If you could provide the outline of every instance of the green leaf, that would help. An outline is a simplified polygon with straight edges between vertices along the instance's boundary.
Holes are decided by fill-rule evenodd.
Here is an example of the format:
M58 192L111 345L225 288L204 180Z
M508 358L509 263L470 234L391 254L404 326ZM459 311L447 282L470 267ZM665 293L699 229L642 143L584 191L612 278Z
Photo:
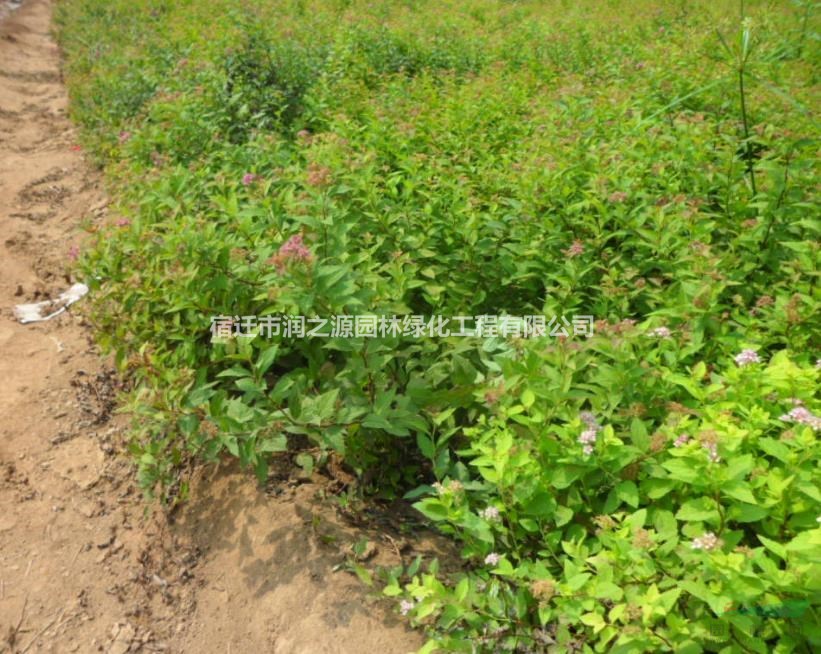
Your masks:
M549 478L551 485L555 488L561 490L568 487L582 475L582 469L566 465L559 465L552 470Z
M633 508L637 508L639 504L639 495L637 486L634 482L629 480L627 481L623 481L618 484L616 488L616 493L618 498Z
M494 538L488 523L473 513L465 513L458 523L472 537L478 540L492 545L494 542Z
M557 504L551 493L544 492L536 494L528 500L522 508L522 512L526 515L543 518L552 516L557 508Z
M642 450L646 449L650 443L650 439L645 424L638 418L633 418L631 425L631 440L636 447Z
M808 497L821 506L821 493L816 485L808 481L797 481L795 484L795 489Z
M594 633L598 633L608 625L601 614L595 613L588 613L581 616L580 619L583 624L593 627Z
M653 511L653 525L657 532L666 540L668 540L678 534L678 524L672 512L661 509Z
M353 570L362 583L370 587L374 586L373 585L373 577L370 571L362 565L352 561L351 566L352 570Z
M662 479L650 478L641 482L641 491L649 498L655 500L659 499L668 493L676 487L677 482L671 479Z
M786 550L792 552L814 552L813 561L821 561L821 529L811 529L813 530L804 531L795 536L785 547Z
M769 550L785 561L787 557L787 553L786 549L782 544L767 538L760 534L755 535L761 543Z
M755 465L754 457L748 453L743 455L732 457L727 463L725 473L729 479L735 479L745 477L748 473L752 471Z
M463 602L467 596L470 588L470 580L466 577L462 578L454 590L454 595L457 602Z
M439 521L447 519L449 514L448 509L443 505L441 501L435 498L427 498L412 505L424 515L430 519L435 521Z
M742 523L756 522L763 519L769 514L767 508L744 503L733 503L730 507L728 515L731 520Z
M311 454L303 452L297 455L295 459L296 464L300 466L303 470L306 476L310 477L312 475L315 463L314 458Z
M555 511L555 517L554 517L556 526L560 527L568 523L572 519L574 512L570 508L562 506L558 506Z
M408 429L400 425L395 424L384 417L375 413L371 413L362 421L362 425L365 427L383 430L390 434L398 436L406 436L410 433Z
M621 587L611 582L601 581L596 584L594 595L593 596L600 599L608 599L614 601L619 601L623 598L624 592Z
M207 403L216 391L212 388L217 384L214 382L209 384L199 387L190 392L187 398L187 403L191 408L195 408Z
M707 589L703 582L685 579L679 582L680 589L689 593L707 604L716 616L722 616L731 598L717 595Z
M789 464L793 457L791 450L783 443L770 438L760 438L758 441L758 445L763 451L784 463Z
M686 521L717 521L719 518L716 501L708 497L701 497L684 503L676 514L676 519Z
M673 588L661 594L658 599L666 614L670 612L678 599L682 591L680 588Z
M279 345L272 345L261 353L255 365L258 375L264 375L275 361L278 353Z
M337 387L318 396L315 400L316 417L319 422L323 422L329 420L335 413L335 405L339 394L339 390Z
M391 584L386 586L383 590L383 594L389 597L396 597L403 594L404 592L396 582L394 582Z
M580 590L587 582L592 576L588 573L579 573L567 579L566 583L568 588L572 592L576 592Z
M680 459L669 459L663 462L662 466L670 472L670 478L678 480L687 483L692 483L698 481L701 474L697 466L691 461Z
M433 442L430 437L420 432L416 436L417 446L421 454L428 459L433 459L435 456L435 450Z
M750 487L746 482L736 481L731 481L722 485L720 490L723 494L746 503L754 505L758 503Z
M267 437L260 440L257 447L257 451L261 453L266 453L283 452L288 450L288 445L287 436L284 434L278 434Z
M503 557L499 562L497 566L492 570L492 573L502 576L512 576L515 574L515 570L513 566L510 561Z
M261 385L256 383L253 379L249 378L244 378L238 379L235 383L238 389L244 392L259 393L264 392L265 388Z
M646 522L648 510L643 508L626 517L623 523L629 525L634 529L642 528Z
M530 518L523 518L518 521L520 526L527 531L532 533L536 533L540 531L540 527L538 522Z

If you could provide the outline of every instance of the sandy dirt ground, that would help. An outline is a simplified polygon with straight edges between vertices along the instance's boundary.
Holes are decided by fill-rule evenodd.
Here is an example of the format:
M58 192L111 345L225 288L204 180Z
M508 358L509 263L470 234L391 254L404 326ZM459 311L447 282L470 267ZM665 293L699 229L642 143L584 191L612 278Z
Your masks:
M380 518L349 520L326 498L335 488L333 480L302 480L287 459L263 490L247 475L225 466L196 472L189 502L170 515L144 502L122 448L127 421L114 413L119 381L95 348L78 306L49 322L21 326L12 316L13 305L53 298L73 282L67 271L71 250L83 241L79 225L84 219L103 228L112 222L99 173L86 162L67 114L67 99L60 74L60 54L50 34L50 3L45 0L26 0L18 10L0 12L0 653L33 652L178 652L232 654L404 653L416 650L423 640L400 621L392 604L371 597L355 576L337 568L349 558L350 543L369 538L368 565L408 562L418 545Z

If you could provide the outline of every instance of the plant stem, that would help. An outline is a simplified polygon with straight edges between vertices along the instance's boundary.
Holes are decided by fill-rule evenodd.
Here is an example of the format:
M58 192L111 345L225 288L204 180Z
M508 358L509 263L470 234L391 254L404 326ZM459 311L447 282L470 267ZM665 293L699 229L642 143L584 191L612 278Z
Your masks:
M805 0L804 6L805 10L802 19L801 35L797 55L799 58L802 56L807 32L807 27L811 4L811 0Z
M739 83L740 101L746 151L747 165L747 169L750 179L753 196L757 195L757 191L754 171L752 150L749 139L749 132L748 119L746 105L744 81L744 64L742 63L738 70L739 78Z
M744 76L745 68L749 54L748 47L748 29L745 24L745 0L740 0L740 17L742 33L741 36L741 51L739 55L738 68L738 75L740 102L745 144L745 155L747 167L747 171L749 175L753 196L757 195L757 191L754 172L752 150L749 139L749 126L747 113L744 80Z
M773 212L773 215L768 225L767 230L761 244L762 251L766 246L777 217L776 212L780 207L784 199L789 181L789 167L792 154L792 150L790 150L786 158L783 185Z

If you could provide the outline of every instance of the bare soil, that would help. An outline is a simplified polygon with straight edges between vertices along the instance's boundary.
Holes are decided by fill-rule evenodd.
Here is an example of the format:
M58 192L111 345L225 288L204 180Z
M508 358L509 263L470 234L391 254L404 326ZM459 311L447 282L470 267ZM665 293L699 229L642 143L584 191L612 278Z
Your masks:
M67 114L67 95L61 82L60 53L50 34L51 3L46 0L26 0L18 10L0 1L0 446L0 653L77 652L306 653L405 653L417 649L423 641L397 618L391 605L368 596L359 580L338 567L350 557L350 544L368 537L367 565L407 562L420 545L380 516L361 511L353 522L328 499L344 482L316 477L304 481L286 458L264 490L248 475L227 466L196 471L189 501L171 515L143 501L123 446L127 422L113 413L119 381L94 346L88 326L75 310L45 323L19 325L12 315L13 305L55 297L73 282L68 272L69 250L82 242L79 224L84 218L103 228L112 222L99 173L86 162Z

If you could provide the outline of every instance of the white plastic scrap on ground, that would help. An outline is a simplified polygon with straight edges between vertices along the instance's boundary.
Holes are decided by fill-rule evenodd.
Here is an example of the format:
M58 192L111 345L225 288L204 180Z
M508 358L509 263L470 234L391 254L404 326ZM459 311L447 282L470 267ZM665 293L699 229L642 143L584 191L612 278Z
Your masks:
M0 2L0 19L2 19L17 9L22 5L22 0L7 0L4 2Z
M72 304L76 302L86 295L89 291L88 285L77 283L72 286L66 291L62 293L55 299L32 304L24 304L15 306L14 311L14 315L20 323L24 324L49 320L62 313Z

